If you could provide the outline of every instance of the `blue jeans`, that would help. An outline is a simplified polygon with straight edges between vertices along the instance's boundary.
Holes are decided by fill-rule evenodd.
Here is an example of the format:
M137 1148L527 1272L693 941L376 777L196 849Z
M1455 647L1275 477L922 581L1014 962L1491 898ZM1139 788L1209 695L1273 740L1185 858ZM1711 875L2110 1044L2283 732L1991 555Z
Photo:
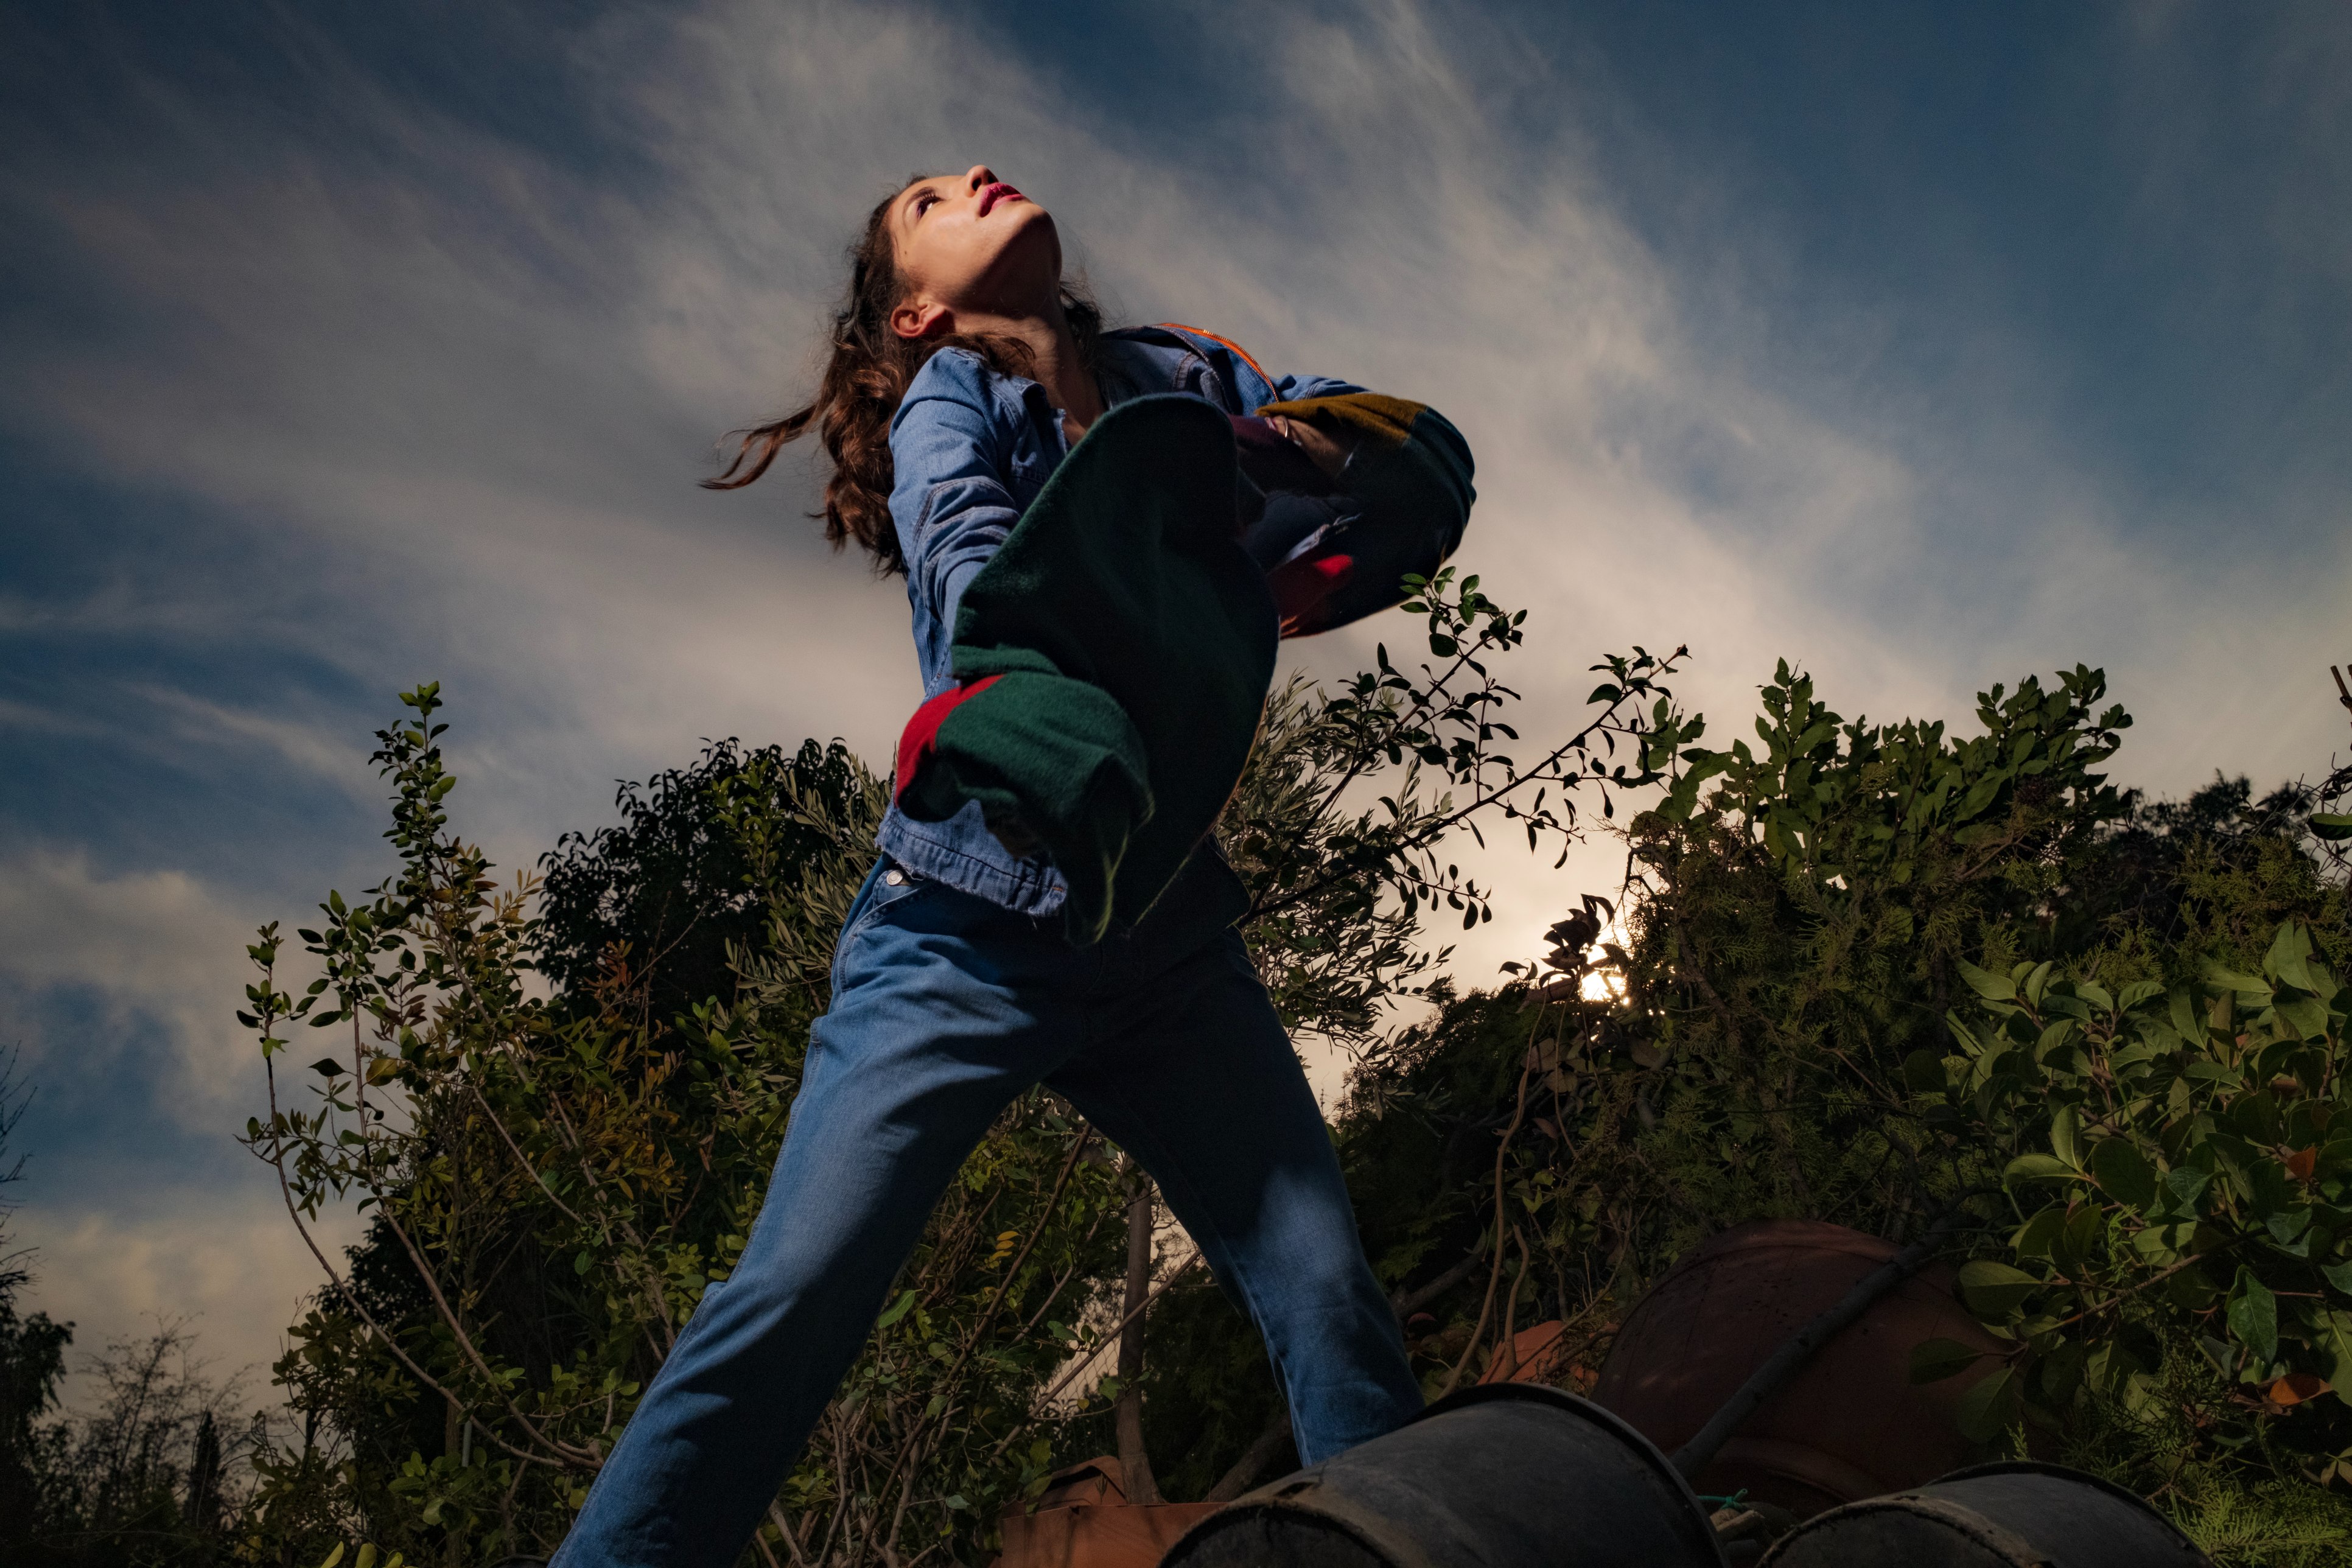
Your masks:
M1363 1256L1335 1154L1316 1101L1237 933L1221 924L1156 914L1134 933L1080 950L1061 939L1058 921L1019 915L940 883L908 877L884 864L866 879L836 952L832 1008L814 1027L805 1072L768 1195L730 1279L710 1287L617 1443L555 1561L560 1568L732 1563L851 1363L944 1187L1003 1108L1030 1086L1044 1081L1144 1165L1223 1284L1247 1306L1287 1394L1299 1454L1307 1464L1394 1428L1422 1405L1391 1310ZM1167 900L1183 904L1190 871Z

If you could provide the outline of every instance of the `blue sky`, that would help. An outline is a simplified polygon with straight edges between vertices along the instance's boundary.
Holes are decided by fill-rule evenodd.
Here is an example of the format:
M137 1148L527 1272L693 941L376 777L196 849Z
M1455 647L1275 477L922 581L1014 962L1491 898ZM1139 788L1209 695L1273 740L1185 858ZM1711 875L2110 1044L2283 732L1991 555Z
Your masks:
M439 678L452 702L459 821L509 868L608 810L613 781L688 759L704 736L841 736L878 758L917 697L901 591L825 552L804 520L805 473L733 497L697 491L715 437L804 386L842 247L863 210L905 172L987 161L1049 205L1115 316L1209 324L1276 367L1338 374L1435 403L1470 436L1483 496L1463 561L1533 616L1519 682L1538 714L1580 699L1592 658L1633 642L1695 650L1685 695L1730 729L1780 655L1803 662L1847 714L1966 716L1985 683L2088 660L2141 720L2117 765L2125 781L2177 793L2225 768L2265 782L2321 768L2343 734L2324 665L2351 658L2352 13L2337 5L752 5L14 6L0 80L0 1019L37 1088L18 1234L44 1249L37 1300L102 1339L156 1310L192 1312L224 1363L267 1359L310 1276L262 1172L227 1141L259 1099L255 1058L231 1022L248 931L383 874L369 739L402 686ZM1491 862L1505 917L1463 961L1475 984L1609 869L1599 850L1556 878L1508 856ZM1313 670L1350 668L1380 626L1297 650Z

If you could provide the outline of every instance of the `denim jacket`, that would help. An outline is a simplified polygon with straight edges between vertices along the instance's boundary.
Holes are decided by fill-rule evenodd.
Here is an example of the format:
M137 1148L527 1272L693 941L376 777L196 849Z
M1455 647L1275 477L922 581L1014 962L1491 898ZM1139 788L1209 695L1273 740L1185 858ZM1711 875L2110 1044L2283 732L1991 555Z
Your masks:
M955 685L950 660L956 611L965 587L997 549L1069 449L1060 415L1043 385L1025 378L998 374L968 351L949 347L935 353L917 374L893 420L890 439L895 473L891 511L905 558L915 643L926 700ZM1212 335L1183 328L1150 327L1106 333L1098 346L1097 375L1108 404L1170 391L1200 396L1231 415L1246 415L1265 404L1360 390L1324 377L1268 377L1244 353ZM917 823L891 806L877 837L880 849L909 872L969 892L1019 913L1040 917L1058 910L1066 891L1050 859L1012 855L989 831L975 802L944 823Z

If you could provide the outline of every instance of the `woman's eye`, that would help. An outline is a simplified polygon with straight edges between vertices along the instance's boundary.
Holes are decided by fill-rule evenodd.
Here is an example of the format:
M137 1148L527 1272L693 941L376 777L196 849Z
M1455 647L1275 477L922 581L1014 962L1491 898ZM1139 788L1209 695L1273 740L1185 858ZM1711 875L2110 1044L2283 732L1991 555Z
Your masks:
M940 197L927 194L917 198L915 205L915 216L919 219L928 210L929 206L936 204Z

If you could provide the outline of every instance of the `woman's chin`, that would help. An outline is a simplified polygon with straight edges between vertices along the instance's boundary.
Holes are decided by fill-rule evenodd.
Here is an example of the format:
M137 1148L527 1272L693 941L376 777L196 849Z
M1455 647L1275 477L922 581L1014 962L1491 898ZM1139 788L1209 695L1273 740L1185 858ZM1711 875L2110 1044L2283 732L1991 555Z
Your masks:
M1026 210L1018 225L1009 222L999 231L1000 242L987 271L989 293L1021 298L1031 297L1041 281L1045 287L1058 287L1061 272L1061 249L1053 219L1045 210L1024 202L1018 206ZM1006 210L1003 205L992 211L987 222L992 226Z

